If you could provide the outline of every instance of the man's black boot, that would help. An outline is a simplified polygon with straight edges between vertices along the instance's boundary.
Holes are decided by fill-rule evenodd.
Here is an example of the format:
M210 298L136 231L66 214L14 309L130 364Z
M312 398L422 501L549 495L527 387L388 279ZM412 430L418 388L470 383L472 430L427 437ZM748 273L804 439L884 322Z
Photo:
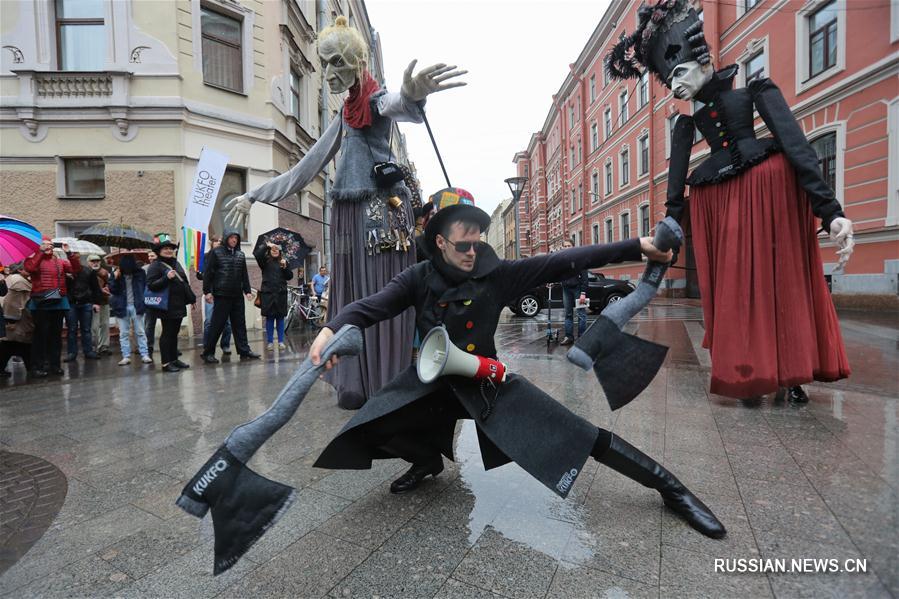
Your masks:
M390 492L396 494L400 494L416 489L423 479L430 475L435 477L443 471L443 462L442 457L438 455L435 460L429 463L421 465L413 464L411 468L404 474L393 482L390 487Z
M713 513L672 474L659 464L619 437L613 435L610 447L597 459L601 463L647 487L657 490L662 496L664 504L679 514L696 530L709 537L717 539L725 537L726 529Z

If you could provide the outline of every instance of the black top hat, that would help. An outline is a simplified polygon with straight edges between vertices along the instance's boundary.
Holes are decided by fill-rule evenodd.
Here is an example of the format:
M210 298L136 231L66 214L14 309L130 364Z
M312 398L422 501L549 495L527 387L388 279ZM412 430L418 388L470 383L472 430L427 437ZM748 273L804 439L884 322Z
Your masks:
M449 187L441 190L432 195L428 200L435 206L437 210L427 223L424 234L425 247L432 256L437 251L436 240L437 234L441 232L446 223L463 219L476 221L482 233L490 227L490 216L481 209L476 207L473 196L463 188Z

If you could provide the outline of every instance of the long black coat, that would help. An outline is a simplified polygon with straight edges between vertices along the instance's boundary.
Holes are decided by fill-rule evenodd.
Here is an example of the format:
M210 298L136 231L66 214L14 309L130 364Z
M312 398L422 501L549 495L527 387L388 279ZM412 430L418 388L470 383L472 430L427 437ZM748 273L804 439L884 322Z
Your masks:
M261 316L272 318L282 318L286 317L288 309L287 281L292 280L293 274L290 268L281 268L279 261L271 259L268 255L266 245L254 249L254 255L262 272L262 278L259 292L261 300Z
M554 492L565 498L593 448L599 429L573 413L524 378L513 374L500 386L493 413L486 422L479 420L483 404L478 383L459 377L443 377L427 385L420 382L411 366L371 397L321 454L314 466L335 469L370 469L372 459L392 457L371 442L384 430L401 430L416 423L404 422L406 406L427 397L426 401L458 401L475 421L484 465L489 469L514 461ZM607 263L641 259L638 239L613 244L579 247L552 254L513 261L500 260L490 248L481 249L472 276L458 285L448 282L430 261L421 262L403 271L378 293L348 305L327 326L334 331L349 323L363 328L396 315L412 305L416 311L416 325L422 338L433 326L445 325L455 346L470 353L495 357L494 336L500 313L507 302L533 286L566 278L584 269L599 267ZM451 460L455 417L435 422L432 444Z
M159 258L149 266L146 277L146 285L148 289L159 292L167 286L169 289L168 308L165 312L154 308L146 308L150 313L159 319L175 319L180 320L187 316L187 305L196 303L196 297L189 285L187 276L182 267L174 258L167 260L163 258ZM165 265L167 264L173 268L180 277L180 282L177 277L170 279L166 276L169 270Z
M238 245L234 248L227 247L226 242L210 251L204 258L205 263L202 280L204 294L211 293L215 296L232 297L238 297L251 291L246 262L246 257L240 248L240 241L238 235Z

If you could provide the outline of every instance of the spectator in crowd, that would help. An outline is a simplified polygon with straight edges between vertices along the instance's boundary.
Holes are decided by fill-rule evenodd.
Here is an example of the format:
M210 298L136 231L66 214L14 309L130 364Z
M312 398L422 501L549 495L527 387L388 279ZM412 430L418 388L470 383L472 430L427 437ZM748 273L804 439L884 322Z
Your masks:
M78 348L78 333L80 329L82 347L85 358L92 359L100 358L93 349L92 338L92 325L93 313L98 309L101 293L96 273L90 268L83 268L74 274L69 286L69 297L70 309L66 316L67 340L68 352L64 362L72 362L77 358Z
M579 303L583 305L587 297L588 285L588 270L582 270L575 276L561 282L562 295L563 301L565 335L559 345L570 345L574 343L573 322L573 313L577 311L578 325L578 337L584 334L586 327L586 309L583 307L575 309L575 304ZM570 240L564 240L562 250L574 247Z
M53 244L50 238L43 237L39 250L25 259L24 268L31 276L32 289L27 308L31 311L34 323L32 351L32 374L37 377L46 377L49 372L59 375L63 374L60 361L62 321L70 306L67 296L66 274L78 274L82 269L78 253L69 252L68 244L63 244L62 248L67 256L67 260L58 259L53 252Z
M223 244L210 252L204 269L203 288L206 302L214 304L212 320L209 333L205 342L202 358L207 364L218 363L215 353L215 347L229 318L240 359L257 359L261 356L251 350L247 338L244 297L249 301L253 298L249 281L245 254L240 250L241 236L235 231L226 231Z
M279 350L285 350L284 337L284 320L288 311L287 283L293 275L278 245L269 243L265 246L260 246L254 250L254 255L262 272L262 280L259 292L261 314L265 318L266 350L273 351L274 333L275 326L277 328L278 344Z
M6 287L8 291L3 299L0 314L0 321L3 321L5 330L0 338L0 377L8 377L12 374L6 370L9 359L13 356L20 356L26 368L31 370L32 341L33 325L31 314L25 307L31 295L32 286L20 264L12 264L8 269L8 275L4 281L0 281L0 293Z
M133 329L142 363L148 364L153 362L148 347L147 340L143 326L145 310L144 296L147 276L143 269L138 268L135 259L132 255L127 254L122 257L118 268L110 285L111 296L109 302L110 308L119 325L119 339L122 358L117 364L121 366L131 364L131 349L130 336Z
M93 316L91 332L94 351L99 355L108 355L112 353L109 349L109 326L110 310L109 305L110 293L109 284L110 274L108 266L104 264L99 255L93 254L88 257L88 263L96 276L101 295Z
M175 257L175 252L178 246L170 240L165 240L153 248L159 258L148 268L146 285L148 289L154 292L163 292L168 289L166 310L147 306L147 312L153 312L156 319L161 320L162 330L159 341L162 365L165 372L178 372L191 366L178 359L177 341L182 321L187 314L187 306L196 303L196 297L191 289L185 272Z
M318 273L313 277L312 282L313 292L320 301L322 296L329 285L330 279L326 266L321 266Z
M152 356L154 349L156 334L156 317L152 311L147 310L144 314L144 328L147 341L149 355ZM157 253L151 250L148 254L148 262L142 268L146 274L151 266L158 258ZM158 238L156 238L158 244Z
M2 298L6 296L8 292L8 288L5 280L6 278L6 269L1 262L0 265L0 298ZM2 310L0 310L0 339L5 338L5 321ZM4 300L0 299L0 307L3 301Z
M231 355L231 350L230 348L232 335L230 317L226 322L220 341L220 346L224 355ZM204 302L204 321L203 342L204 348L209 332L214 306L214 299L213 302ZM204 267L208 263L210 252L221 245L221 236L212 236L210 239L211 247L209 252L205 255L203 263ZM203 281L203 272L197 272L197 279Z

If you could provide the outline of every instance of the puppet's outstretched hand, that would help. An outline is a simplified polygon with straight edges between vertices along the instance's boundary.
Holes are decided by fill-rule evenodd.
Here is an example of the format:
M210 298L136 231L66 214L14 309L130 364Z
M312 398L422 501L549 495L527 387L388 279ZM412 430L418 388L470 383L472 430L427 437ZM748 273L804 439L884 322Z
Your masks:
M440 63L424 68L417 74L413 76L413 71L418 59L411 61L405 72L401 93L407 98L416 102L423 100L432 93L466 85L466 82L459 81L443 83L453 78L466 74L467 70L456 70L456 66Z
M837 217L831 222L830 229L830 237L837 243L840 248L837 252L839 259L835 271L841 271L849 259L854 249L853 222L845 217Z
M245 195L240 195L227 202L226 207L228 210L226 217L226 223L238 229L243 229L250 212L252 204L251 200Z

